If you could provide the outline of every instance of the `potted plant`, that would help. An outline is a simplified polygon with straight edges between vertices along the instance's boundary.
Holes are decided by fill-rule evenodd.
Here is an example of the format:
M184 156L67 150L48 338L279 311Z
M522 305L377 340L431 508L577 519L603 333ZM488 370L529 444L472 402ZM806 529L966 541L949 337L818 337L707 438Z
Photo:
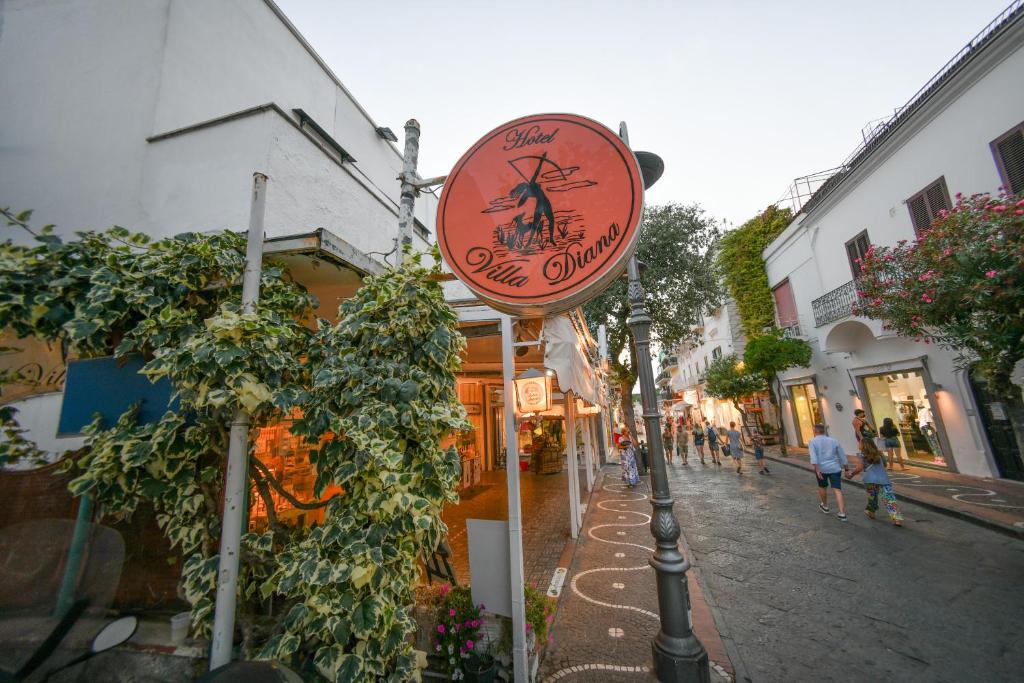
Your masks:
M443 670L454 680L475 680L467 678L467 664L472 654L476 652L479 633L483 622L481 611L485 606L473 604L470 588L463 586L450 587L446 584L440 588L440 603L436 613L437 622L434 629L433 653L440 662ZM487 668L483 667L481 672L486 673ZM494 679L481 678L486 681Z
M494 657L490 652L489 647L481 647L477 643L477 647L469 654L464 663L465 679L468 683L493 683L497 678L498 665Z

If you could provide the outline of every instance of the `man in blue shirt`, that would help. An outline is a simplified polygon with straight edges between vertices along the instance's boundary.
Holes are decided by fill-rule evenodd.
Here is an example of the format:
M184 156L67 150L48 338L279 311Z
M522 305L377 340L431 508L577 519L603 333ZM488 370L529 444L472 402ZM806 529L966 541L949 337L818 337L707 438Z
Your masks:
M827 491L830 486L833 490L838 510L837 518L843 522L847 521L844 498L841 489L842 473L849 471L847 457L842 447L836 439L825 435L825 426L817 423L814 428L815 435L808 444L810 456L810 461L814 468L817 479L820 502L818 507L827 515L830 511L828 506Z

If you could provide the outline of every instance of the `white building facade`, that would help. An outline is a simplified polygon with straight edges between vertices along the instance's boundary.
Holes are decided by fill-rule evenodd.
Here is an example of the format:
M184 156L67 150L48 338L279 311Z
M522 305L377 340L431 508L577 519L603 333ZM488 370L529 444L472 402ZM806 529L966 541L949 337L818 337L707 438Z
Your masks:
M160 238L188 231L247 230L254 171L269 175L265 214L266 252L288 263L294 274L321 298L319 314L332 319L340 301L354 293L364 275L380 271L397 238L402 158L388 131L375 122L271 0L220 0L213 2L165 0L46 2L9 0L0 4L0 78L5 94L0 103L0 204L17 211L33 208L35 225L55 224L60 235L118 225ZM54 452L77 446L79 439L53 439L52 428L62 397L58 391L16 400L20 421L43 448ZM424 192L415 203L414 247L422 250L432 244L436 197ZM4 238L27 239L9 229ZM400 138L402 122L389 122Z
M733 299L727 298L712 314L702 316L702 324L695 329L697 341L683 344L677 349L675 357L676 371L671 374L672 387L675 392L681 392L683 401L689 406L689 415L695 421L709 420L716 427L727 428L730 422L743 425L743 417L730 401L717 399L708 395L705 388L706 372L711 363L719 358L734 354L741 360L747 340L742 330L737 306ZM749 419L756 420L757 426L763 430L762 417L762 401L756 400L749 405Z
M900 428L901 451L914 463L983 477L1019 476L1021 451L1006 440L1009 414L1016 409L990 396L966 370L956 367L955 353L884 331L881 322L852 316L859 258L871 244L890 246L915 239L917 230L927 226L940 210L951 207L957 193L997 192L1001 186L1011 187L1024 171L1024 7L1018 2L979 35L889 122L875 130L864 146L807 203L790 226L763 251L780 325L808 340L813 348L812 367L788 371L781 378L785 388L783 412L791 445L805 445L816 422L823 422L850 453L857 450L851 422L855 408L863 408L876 426L889 417Z

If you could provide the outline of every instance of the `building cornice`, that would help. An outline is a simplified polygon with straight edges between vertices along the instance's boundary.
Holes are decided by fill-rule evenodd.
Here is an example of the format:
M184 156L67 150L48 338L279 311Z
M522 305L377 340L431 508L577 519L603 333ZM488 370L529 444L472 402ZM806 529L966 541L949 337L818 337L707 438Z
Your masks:
M1020 49L1024 38L1024 13L1020 13L994 36L989 43L964 59L934 91L907 106L912 109L905 119L896 123L891 130L880 134L880 139L873 148L851 161L851 166L831 188L823 187L826 192L819 198L813 196L804 213L806 219L817 219L825 215L862 182L911 140L946 109L987 74Z

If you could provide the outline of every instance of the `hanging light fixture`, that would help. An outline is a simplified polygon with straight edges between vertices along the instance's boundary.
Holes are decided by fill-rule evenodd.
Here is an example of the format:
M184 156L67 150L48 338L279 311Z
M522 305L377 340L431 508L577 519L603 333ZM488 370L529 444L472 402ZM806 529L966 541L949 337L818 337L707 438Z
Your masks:
M521 413L537 413L551 409L551 400L552 394L551 379L546 373L532 368L525 371L514 380L518 405Z

